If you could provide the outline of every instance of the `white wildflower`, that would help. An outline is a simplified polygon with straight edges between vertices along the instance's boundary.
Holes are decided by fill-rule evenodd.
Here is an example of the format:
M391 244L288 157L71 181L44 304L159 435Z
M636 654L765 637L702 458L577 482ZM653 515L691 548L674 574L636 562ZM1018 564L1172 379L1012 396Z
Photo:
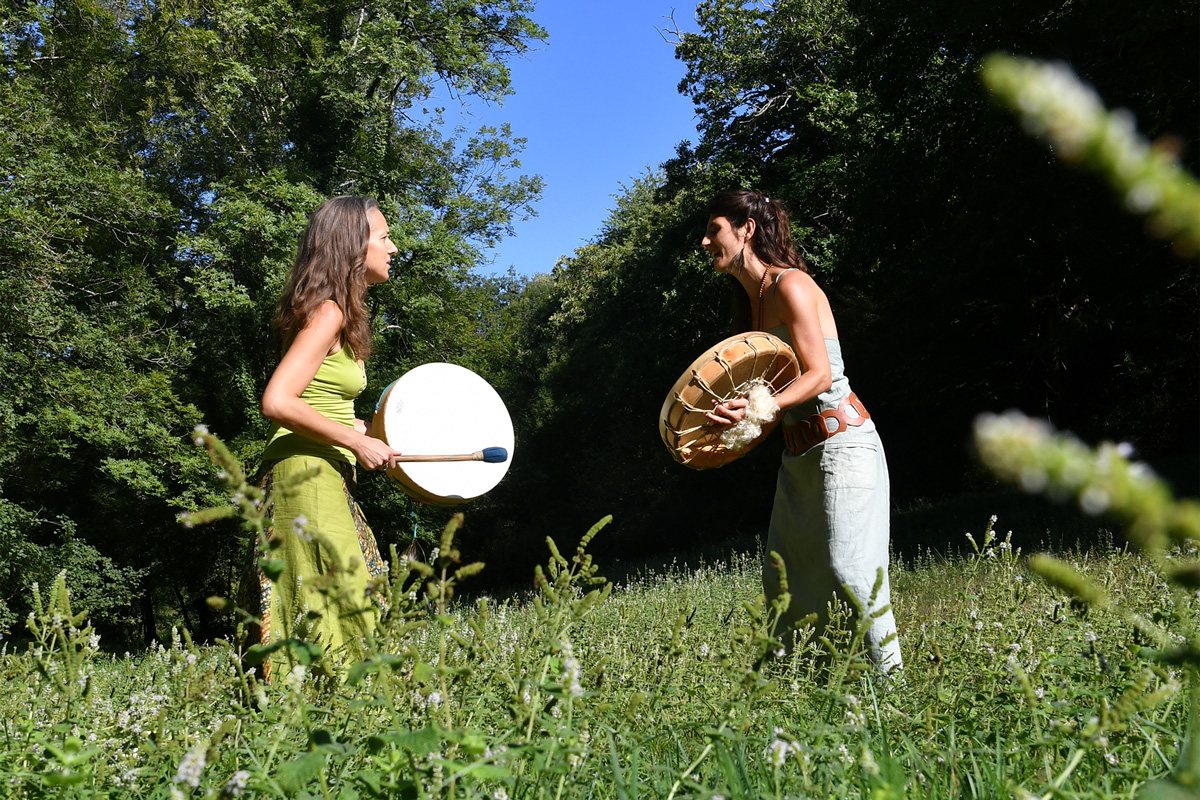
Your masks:
M846 718L848 722L852 727L859 728L865 727L866 723L865 715L863 711L852 707L846 710Z
M298 689L304 684L307 674L307 667L302 664L295 664L292 668L289 674L285 679L285 683L290 687L294 689Z
M244 770L237 770L226 783L223 788L223 793L231 797L238 797L242 796L248 786L249 773Z
M194 788L199 786L201 776L206 763L206 757L207 743L201 742L195 745L184 757L180 763L172 783L179 784L186 784Z
M1154 478L1155 474L1151 468L1144 462L1134 462L1129 465L1129 473L1130 477L1140 481L1148 481ZM1195 545L1190 543L1193 553L1195 550Z
M1079 502L1081 509L1090 515L1096 515L1105 511L1111 503L1111 497L1109 493L1101 487L1095 486L1090 486L1080 495Z
M1159 187L1148 181L1139 181L1128 190L1125 196L1126 208L1135 213L1144 214L1157 206L1162 198L1162 193Z
M782 767L788 758L796 749L794 742L787 738L782 728L775 728L773 740L767 749L765 754L772 765L776 768Z
M560 684L572 698L579 698L583 696L584 692L580 682L581 671L577 660L574 656L570 642L563 642L561 646L563 654L563 671L560 676Z
M292 522L292 529L295 534L303 540L307 542L312 542L313 538L306 528L308 521L304 515L297 515Z

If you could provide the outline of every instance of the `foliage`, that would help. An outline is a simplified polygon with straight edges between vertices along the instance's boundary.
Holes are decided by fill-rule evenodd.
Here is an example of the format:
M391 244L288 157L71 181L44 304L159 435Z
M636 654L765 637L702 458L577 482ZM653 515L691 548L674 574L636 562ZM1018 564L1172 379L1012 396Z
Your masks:
M1175 502L1168 488L1142 464L1131 464L1116 445L1103 445L1094 452L1070 436L1055 434L1048 425L1012 412L1002 417L984 415L976 423L976 438L983 461L1004 478L1019 482L1028 491L1045 492L1053 496L1076 496L1082 508L1092 514L1108 512L1125 521L1130 541L1145 555L1148 568L1174 598L1169 610L1148 616L1067 562L1044 554L1029 559L1030 569L1089 608L1103 609L1118 617L1145 642L1139 653L1169 665L1183 665L1190 690L1191 724L1171 779L1149 784L1139 796L1145 798L1194 797L1200 784L1200 672L1199 630L1192 605L1200 564L1196 558L1200 536L1200 505L1194 501Z
M204 537L178 533L175 516L224 501L195 453L177 446L201 418L224 437L243 469L252 473L266 432L257 401L275 358L267 323L304 217L324 196L349 191L378 195L399 246L391 281L370 293L377 334L362 418L384 386L413 365L445 359L472 368L496 385L516 420L518 451L507 480L474 507L467 545L492 565L479 583L511 583L529 572L541 535L566 536L615 509L616 518L597 550L640 552L758 531L773 484L774 446L761 447L733 468L701 475L676 468L659 450L653 428L663 393L686 364L727 333L727 291L697 247L707 197L731 185L756 185L790 205L797 240L835 306L853 385L882 427L898 501L933 498L990 482L965 459L971 416L981 408L1036 407L1090 439L1114 428L1130 429L1144 453L1163 454L1197 439L1196 416L1177 413L1177 399L1197 394L1196 327L1163 322L1193 315L1198 287L1166 244L1144 242L1139 221L1115 211L1086 175L1061 176L1051 155L1019 136L979 88L980 67L994 50L1062 58L1116 105L1136 109L1151 151L1118 185L1124 194L1159 175L1162 194L1179 182L1166 153L1178 150L1180 167L1195 166L1195 7L1166 1L989 5L706 0L697 7L698 30L675 40L699 123L699 139L625 187L594 239L542 276L481 278L470 271L540 196L540 179L519 174L522 142L510 129L446 130L443 105L468 97L499 104L510 91L506 62L543 38L527 0L305 4L296 0L170 0L158 3L27 0L0 10L0 17L0 420L0 627L25 616L30 586L68 566L107 574L87 592L96 627L108 638L153 639L177 621L204 639L229 633L202 598L230 594L247 545L235 523L210 527ZM436 545L445 515L410 503L381 482L364 481L362 501L383 543Z
M1127 460L1133 449L1129 444L1103 444L1093 452L1072 436L1055 433L1048 424L1011 411L1002 416L983 414L975 420L975 439L981 458L995 473L1031 492L1042 492L1059 499L1075 496L1086 513L1108 512L1125 523L1128 538L1177 599L1175 613L1147 618L1066 562L1045 554L1029 559L1030 568L1052 585L1069 593L1079 603L1112 611L1150 644L1141 653L1163 663L1184 666L1191 696L1188 732L1171 777L1146 784L1137 795L1146 800L1200 797L1200 629L1189 605L1200 582L1200 561L1196 558L1200 536L1200 501L1176 501L1167 485L1144 465ZM1112 181L1131 210L1151 213L1152 232L1175 240L1180 252L1195 251L1198 196L1195 179L1177 169L1168 156L1156 155L1136 136L1127 113L1106 114L1098 98L1062 65L1048 65L996 55L985 65L984 78L1002 100L1022 112L1029 131L1050 138L1066 161L1083 160Z
M175 515L213 504L220 495L195 451L177 447L201 419L224 434L244 465L257 461L265 431L257 400L278 354L270 341L269 320L305 218L324 197L341 192L375 194L394 223L393 236L400 245L393 285L375 294L375 320L384 341L375 364L384 376L436 354L457 361L480 336L478 316L494 287L471 278L468 272L540 195L540 179L517 174L522 143L508 128L444 131L438 94L500 103L510 91L506 61L546 35L530 18L529 0L323 3L282 0L187 0L107 2L30 0L6 5L0 13L0 334L0 544L14 559L4 578L0 627L26 611L29 584L87 556L107 572L108 597L91 596L95 623L110 636L136 637L129 620L138 617L145 640L157 638L162 614L207 637L221 632L203 597L228 591L244 551L235 525L213 527L206 538L179 535ZM78 531L73 550L60 543L59 531Z
M1143 167L1159 171L1178 150L1182 165L1195 165L1197 9L1169 2L964 4L777 0L766 4L710 0L697 5L696 32L676 32L676 53L688 71L679 88L696 104L700 140L679 146L676 158L626 188L595 239L555 266L527 339L537 374L520 427L530 433L511 476L514 498L538 500L506 503L521 530L549 524L554 532L618 509L609 544L623 550L670 548L761 528L771 492L777 445L766 444L717 476L678 469L659 451L653 428L663 394L688 363L728 333L725 292L699 248L705 202L717 189L750 184L781 200L793 211L794 235L836 311L849 380L881 427L898 502L937 501L962 489L983 490L994 484L967 455L971 419L983 409L1036 408L1088 438L1119 428L1149 455L1172 455L1197 441L1197 416L1178 413L1177 399L1197 394L1197 326L1166 321L1193 318L1198 299L1193 265L1181 270L1169 244L1145 241L1137 219L1121 214L1085 174L1062 174L1053 157L1022 137L979 87L983 59L998 49L1064 59L1115 103L1137 110L1140 129L1157 142ZM558 508L567 497L570 507L532 520L527 509ZM1140 165L1118 185L1140 182Z
M1156 149L1137 134L1133 115L1126 110L1108 113L1096 93L1080 83L1067 66L994 55L985 63L982 74L986 84L1002 99L1022 112L1026 129L1050 141L1063 160L1089 163L1095 170L1108 176L1129 210L1149 216L1150 230L1162 238L1174 239L1181 255L1194 255L1200 247L1200 184L1178 165L1178 156L1165 143Z

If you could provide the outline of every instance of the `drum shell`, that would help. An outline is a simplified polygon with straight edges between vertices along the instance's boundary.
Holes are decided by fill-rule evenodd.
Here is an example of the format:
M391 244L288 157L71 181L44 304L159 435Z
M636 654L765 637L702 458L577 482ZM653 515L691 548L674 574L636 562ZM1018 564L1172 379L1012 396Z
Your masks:
M723 466L741 458L769 434L770 427L755 441L741 450L731 450L720 444L720 436L724 429L711 423L704 413L712 408L713 400L723 401L745 396L751 381L762 380L774 397L800 375L800 365L788 343L771 334L757 331L731 337L719 343L695 360L673 385L662 406L659 421L660 435L675 461L694 469L707 469Z

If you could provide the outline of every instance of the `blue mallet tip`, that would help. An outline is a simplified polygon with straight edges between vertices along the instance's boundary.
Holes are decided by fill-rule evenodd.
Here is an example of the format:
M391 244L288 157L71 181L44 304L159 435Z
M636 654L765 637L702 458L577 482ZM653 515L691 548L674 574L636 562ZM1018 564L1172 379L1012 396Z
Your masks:
M489 463L502 463L508 460L508 453L505 447L489 447L482 450L483 461Z

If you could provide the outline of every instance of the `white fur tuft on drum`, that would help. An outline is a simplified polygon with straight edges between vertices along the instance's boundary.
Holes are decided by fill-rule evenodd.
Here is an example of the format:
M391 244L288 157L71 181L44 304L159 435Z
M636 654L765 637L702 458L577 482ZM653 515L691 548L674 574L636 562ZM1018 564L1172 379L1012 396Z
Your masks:
M410 370L384 390L377 404L373 421L374 433L412 461L404 461L386 472L401 490L418 501L444 505L456 505L481 496L496 486L508 471L515 443L513 425L503 401L486 380L464 367L446 363L428 363Z
M772 428L746 424L747 435L728 435L745 433L714 424L704 415L714 407L712 401L724 402L738 397L751 400L747 423L758 423L757 410L759 406L775 406L772 399L800 376L800 365L792 349L778 337L765 332L750 332L726 339L697 358L672 387L662 406L659 422L660 436L677 462L694 469L705 469L723 466L741 457L766 436ZM763 420L774 420L774 413L764 412Z

